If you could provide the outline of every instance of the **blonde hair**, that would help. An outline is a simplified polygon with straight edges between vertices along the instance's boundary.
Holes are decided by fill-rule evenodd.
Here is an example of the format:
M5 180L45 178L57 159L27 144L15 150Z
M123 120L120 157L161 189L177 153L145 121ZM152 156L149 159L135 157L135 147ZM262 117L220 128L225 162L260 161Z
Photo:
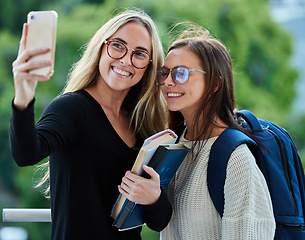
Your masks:
M154 22L145 12L139 9L130 9L123 12L112 18L98 30L86 46L84 53L80 60L74 64L70 72L67 84L64 89L63 93L74 92L85 88L95 84L99 71L99 62L104 41L114 34L121 27L130 22L137 22L144 25L150 34L152 42L152 62L147 68L140 82L131 88L124 101L127 112L131 118L131 122L136 132L145 138L168 127L169 117L169 113L167 109L165 100L155 83L157 68L163 66L164 56L161 40L158 35L158 32ZM44 176L44 182L48 180L48 177ZM41 186L43 182L36 185ZM48 167L48 162L44 164ZM48 188L46 192L50 190Z
M114 34L117 30L129 22L138 22L144 25L150 34L152 41L152 63L147 69L141 81L143 85L141 90L140 97L130 115L135 128L135 131L140 133L145 138L156 132L161 130L167 127L167 111L165 105L165 101L161 93L155 83L157 68L163 65L164 58L161 40L160 39L155 25L153 21L144 11L137 9L130 10L127 10L112 18L97 31L88 44L82 57L72 68L67 85L64 90L64 93L69 92L74 92L94 84L99 73L98 66L102 48L104 41Z

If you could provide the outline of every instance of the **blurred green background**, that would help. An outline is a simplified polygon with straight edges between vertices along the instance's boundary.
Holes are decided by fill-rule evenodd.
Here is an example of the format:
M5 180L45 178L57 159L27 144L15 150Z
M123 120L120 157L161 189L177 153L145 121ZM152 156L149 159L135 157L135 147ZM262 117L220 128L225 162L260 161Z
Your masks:
M45 106L56 96L60 93L66 81L67 74L72 64L77 61L82 53L82 48L104 22L119 10L128 7L138 7L143 9L156 21L163 43L164 51L168 47L173 37L167 33L175 23L182 21L193 21L208 29L214 37L218 38L225 43L229 50L233 61L235 76L236 96L239 109L247 108L255 113L258 117L270 120L280 125L289 131L297 146L303 160L305 160L305 114L296 114L293 108L293 104L296 97L296 83L300 75L299 71L292 65L293 45L293 38L284 28L273 20L270 11L270 3L266 0L247 1L243 0L146 0L59 0L53 1L39 0L0 1L0 140L0 209L13 207L24 208L49 208L49 200L43 198L39 190L32 187L35 180L40 177L38 173L34 174L36 167L17 168L11 157L9 147L8 130L12 99L14 95L13 80L11 70L12 62L16 59L23 22L25 22L27 13L33 10L56 10L59 15L58 22L55 73L49 82L38 84L36 95L36 114L37 120ZM5 226L22 226L28 231L30 240L49 239L50 231L50 223L4 223L0 221L0 229ZM144 227L142 235L144 240L153 240L159 238L159 234Z

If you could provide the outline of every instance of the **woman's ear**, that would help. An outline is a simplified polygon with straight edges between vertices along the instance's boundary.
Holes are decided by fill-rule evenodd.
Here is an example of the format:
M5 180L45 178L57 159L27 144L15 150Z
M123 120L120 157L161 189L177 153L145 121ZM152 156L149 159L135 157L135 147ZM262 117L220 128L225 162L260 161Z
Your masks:
M222 80L223 80L221 76L219 76L219 78L217 80L217 85L214 90L214 93L218 91L218 90L222 85Z

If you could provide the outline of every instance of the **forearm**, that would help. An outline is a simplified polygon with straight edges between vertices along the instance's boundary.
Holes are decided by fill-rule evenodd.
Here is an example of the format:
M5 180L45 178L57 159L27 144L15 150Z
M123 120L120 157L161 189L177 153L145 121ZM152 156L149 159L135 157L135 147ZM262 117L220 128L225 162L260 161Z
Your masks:
M24 166L33 165L40 161L42 157L39 153L38 149L38 145L37 132L35 125L34 112L34 99L24 111L18 111L12 103L12 113L10 121L10 133L9 131L10 140L11 152L14 159L19 166Z

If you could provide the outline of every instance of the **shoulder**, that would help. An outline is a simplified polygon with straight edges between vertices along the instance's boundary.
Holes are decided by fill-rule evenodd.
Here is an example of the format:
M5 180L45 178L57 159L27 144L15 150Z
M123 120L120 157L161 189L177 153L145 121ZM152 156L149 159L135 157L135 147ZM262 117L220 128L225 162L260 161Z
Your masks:
M46 108L44 112L55 112L59 113L60 112L65 113L82 111L87 108L90 103L90 101L84 90L82 90L75 92L71 92L60 95L53 100Z
M252 153L247 145L247 144L244 143L240 145L232 152L231 157L232 158L244 158L250 161L254 160L255 162L255 159Z
M230 178L235 179L235 182L238 178L239 180L245 183L248 182L248 185L252 185L256 183L260 183L255 185L258 185L265 184L265 179L260 169L256 163L256 160L254 156L246 144L243 144L239 146L232 152L228 162L226 175L228 179Z
M50 102L43 112L37 124L37 128L52 128L61 129L61 131L66 131L72 127L70 126L75 126L76 129L88 122L89 117L92 119L96 111L92 100L90 100L90 95L88 96L86 95L87 91L82 90L75 92L71 92L60 95Z
M87 96L86 95L84 90L80 90L82 91L72 92L70 92L60 95L53 100L49 105L50 106L63 106L67 105L70 106L74 106L77 104L83 105L81 104L88 101L89 101Z
M40 118L39 122L52 121L58 121L62 122L63 121L69 123L73 122L78 123L86 122L88 117L89 116L93 117L96 112L96 107L94 103L90 98L90 96L85 90L81 90L76 92L71 92L63 94L55 98L44 110Z
M231 170L235 172L246 172L250 171L254 169L256 170L257 168L256 161L254 156L248 147L247 144L242 144L236 148L232 153L229 159L227 168L228 168L229 172Z

